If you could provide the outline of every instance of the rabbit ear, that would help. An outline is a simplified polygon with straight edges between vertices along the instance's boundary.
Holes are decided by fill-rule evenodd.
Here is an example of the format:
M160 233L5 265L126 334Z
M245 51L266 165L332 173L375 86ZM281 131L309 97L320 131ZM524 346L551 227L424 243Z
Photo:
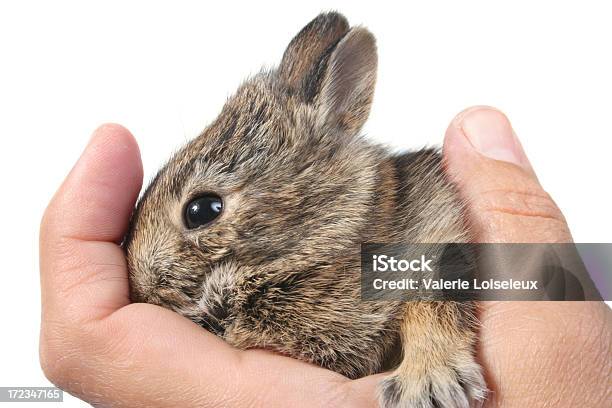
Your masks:
M355 134L361 129L369 114L375 87L377 64L377 54L374 36L366 28L358 27L350 30L335 47L326 65L317 101L322 114L326 120L350 133Z
M321 13L300 31L292 40L285 51L278 69L279 77L292 89L300 93L307 102L311 101L318 87L321 62L328 56L332 49L349 30L348 22L344 16L335 12Z

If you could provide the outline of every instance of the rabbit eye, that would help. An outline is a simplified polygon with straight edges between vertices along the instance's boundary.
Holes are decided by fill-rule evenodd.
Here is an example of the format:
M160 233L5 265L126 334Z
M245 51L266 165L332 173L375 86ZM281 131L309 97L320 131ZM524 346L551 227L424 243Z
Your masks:
M188 229L193 229L209 223L220 215L223 207L223 202L219 196L212 194L207 194L198 197L189 202L185 210L185 223Z

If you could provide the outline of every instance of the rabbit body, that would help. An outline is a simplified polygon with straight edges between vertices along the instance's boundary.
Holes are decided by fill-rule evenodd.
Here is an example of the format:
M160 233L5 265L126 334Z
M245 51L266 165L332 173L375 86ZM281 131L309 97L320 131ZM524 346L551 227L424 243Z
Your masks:
M436 302L362 301L360 283L360 244L364 242L465 242L468 238L461 203L443 173L439 154L432 149L396 155L358 135L371 106L376 74L376 50L373 36L364 28L350 28L345 18L335 12L319 15L291 41L278 68L262 72L245 82L224 106L218 118L203 133L177 152L158 174L137 204L124 245L128 259L132 300L165 306L187 317L238 348L265 348L325 367L352 378L394 369L381 384L380 401L385 407L466 407L483 399L486 390L481 372L473 357L477 330L473 302ZM223 212L209 224L193 229L185 227L185 204L204 193L213 193L223 200Z

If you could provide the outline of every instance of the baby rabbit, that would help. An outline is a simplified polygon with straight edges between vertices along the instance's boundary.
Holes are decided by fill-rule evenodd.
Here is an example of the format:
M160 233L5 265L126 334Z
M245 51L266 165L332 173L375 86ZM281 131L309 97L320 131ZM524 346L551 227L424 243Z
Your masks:
M446 301L362 301L360 285L360 244L364 242L467 242L462 206L442 171L440 155L433 149L395 155L358 135L368 116L373 97L377 65L375 38L364 27L350 27L343 15L332 12L319 15L294 37L276 69L262 72L245 82L225 104L217 120L172 157L150 184L136 207L124 245L127 254L132 301L158 304L182 314L239 349L264 348L327 368L354 379L393 368L380 387L380 402L383 407L467 407L484 400L486 387L473 351L477 337L474 303Z

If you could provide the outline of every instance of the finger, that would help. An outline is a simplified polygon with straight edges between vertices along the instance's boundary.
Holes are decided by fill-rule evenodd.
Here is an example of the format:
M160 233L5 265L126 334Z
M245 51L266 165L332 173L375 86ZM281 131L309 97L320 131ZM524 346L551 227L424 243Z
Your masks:
M91 319L107 314L129 302L126 266L122 251L117 244L122 238L142 182L142 168L138 146L129 131L118 125L105 125L96 130L84 152L52 200L46 211L41 224L40 245L40 261L42 296L44 317L50 314L56 319L69 317L79 319Z
M610 313L602 302L483 302L482 307L482 325L480 333L480 359L486 369L488 386L493 390L487 406L521 407L539 405L543 401L554 401L557 406L600 406L604 398L601 387L593 386L609 364L602 366L602 355L609 355ZM505 115L490 107L474 107L463 112L454 119L447 131L444 147L445 162L449 173L456 182L460 193L467 202L470 221L478 242L571 242L572 238L564 218L558 208L540 184L515 133ZM578 379L570 367L581 366L581 374Z
M142 184L143 171L138 146L131 133L120 125L107 124L98 128L93 134L85 150L49 205L45 218L46 226L49 231L62 237L75 238L79 240L116 242L120 241L127 226L128 219Z
M571 242L571 235L562 214L556 205L540 184L510 123L504 114L490 107L474 107L463 112L454 119L447 131L444 144L444 156L448 174L455 180L461 195L468 203L469 218L478 242Z

